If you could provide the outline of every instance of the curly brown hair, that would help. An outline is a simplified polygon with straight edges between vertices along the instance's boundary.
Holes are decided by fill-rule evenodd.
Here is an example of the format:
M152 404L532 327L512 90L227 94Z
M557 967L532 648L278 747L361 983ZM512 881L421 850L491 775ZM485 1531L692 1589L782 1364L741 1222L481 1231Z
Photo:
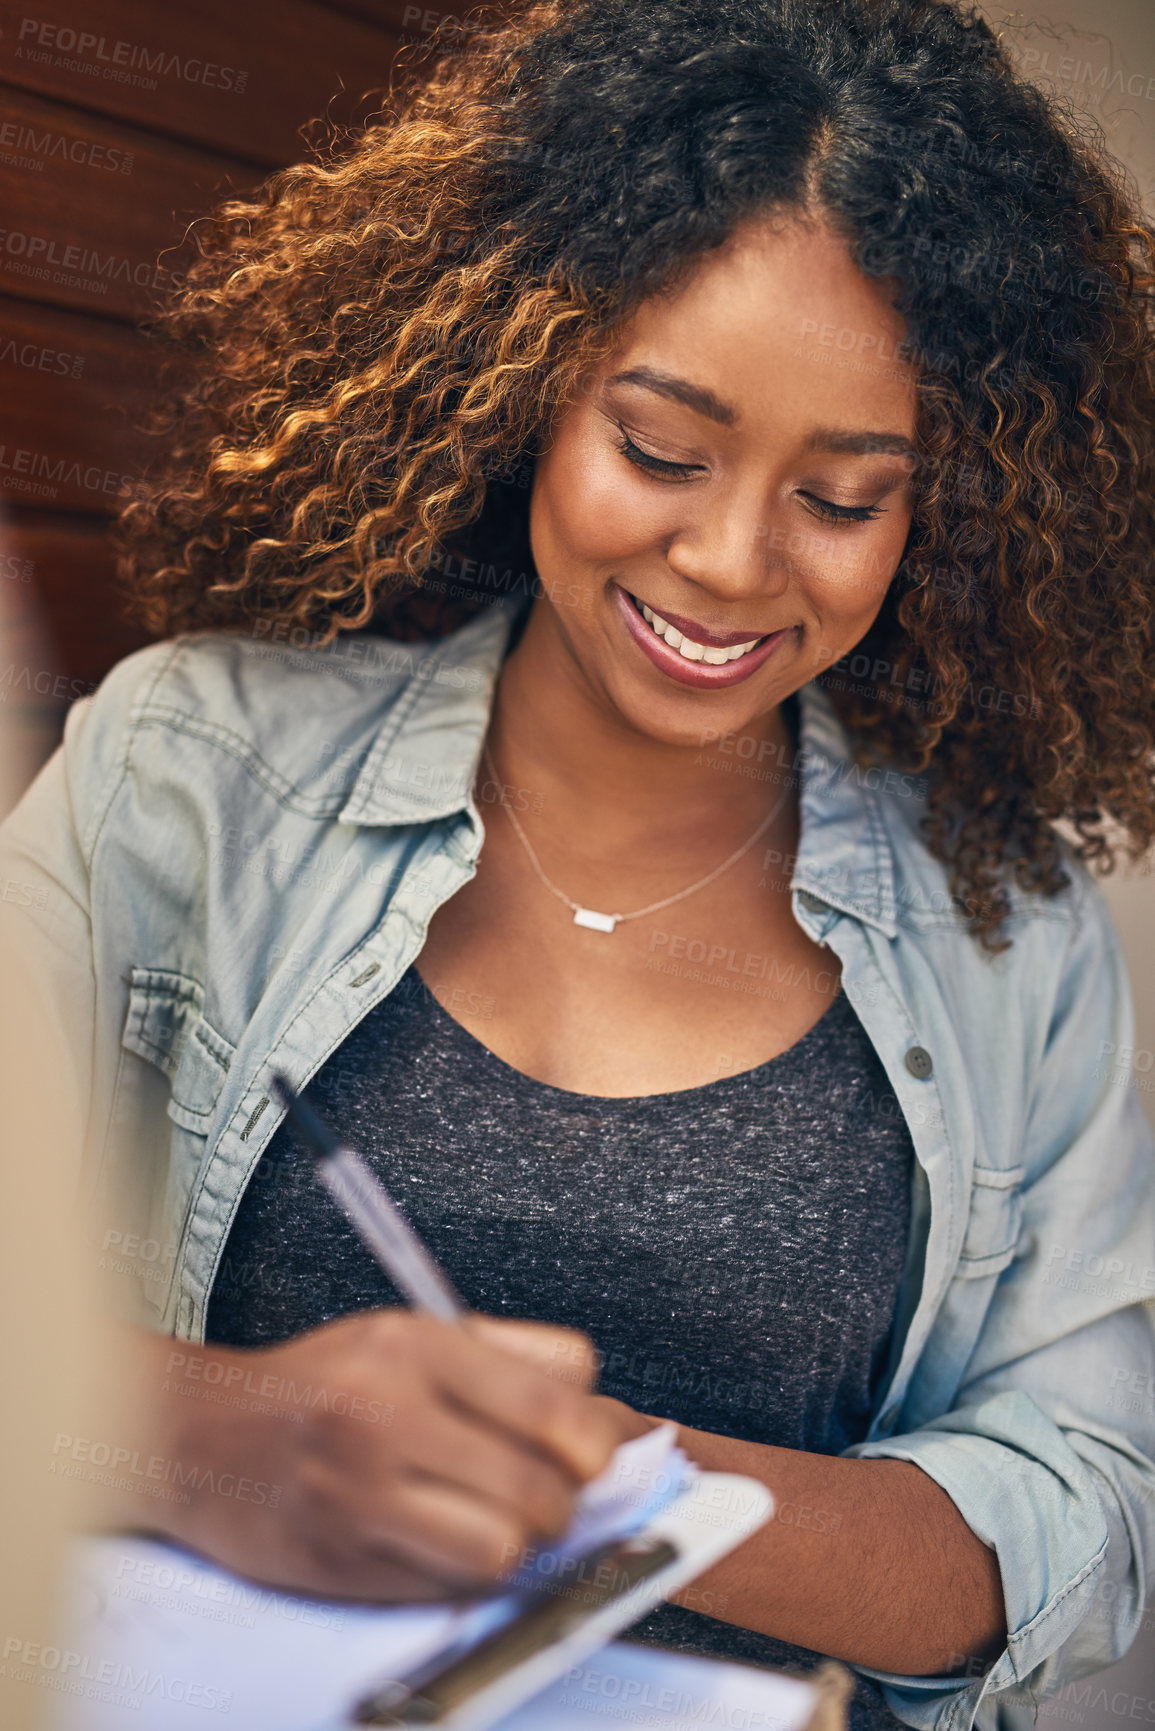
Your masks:
M159 425L165 455L125 508L116 534L136 613L158 632L286 621L318 642L371 623L399 635L441 634L501 592L532 583L525 480L555 418L642 298L674 283L746 217L774 208L816 209L839 229L865 273L896 279L919 381L919 461L912 533L877 620L854 654L820 675L865 763L897 762L932 773L926 842L948 866L953 897L985 949L1003 949L1010 873L1021 889L1052 896L1067 882L1057 821L1073 825L1075 853L1109 871L1121 847L1137 860L1155 838L1151 552L1155 519L1155 236L1103 145L1018 77L988 25L952 0L515 0L483 27L441 42L359 133L330 136L303 161L200 224L198 261L159 322L184 370Z

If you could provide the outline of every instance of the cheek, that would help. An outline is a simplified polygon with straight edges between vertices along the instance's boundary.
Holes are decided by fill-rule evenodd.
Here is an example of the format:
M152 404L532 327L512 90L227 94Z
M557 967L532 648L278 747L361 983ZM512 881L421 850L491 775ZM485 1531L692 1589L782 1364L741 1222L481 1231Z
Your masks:
M842 618L849 624L870 621L880 608L901 558L909 527L909 514L900 521L874 533L847 539L845 544L834 548L827 559L815 561L811 568L810 588L819 609L833 619Z
M618 453L599 442L575 436L561 440L538 462L531 504L531 532L547 560L564 559L569 565L603 566L626 558L651 544L661 534L661 502L645 495L623 471L624 465Z

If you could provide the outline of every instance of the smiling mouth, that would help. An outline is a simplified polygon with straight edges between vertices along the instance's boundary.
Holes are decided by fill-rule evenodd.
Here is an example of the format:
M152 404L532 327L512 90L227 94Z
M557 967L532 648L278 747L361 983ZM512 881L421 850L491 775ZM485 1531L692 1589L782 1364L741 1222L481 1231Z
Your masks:
M742 659L766 640L767 634L733 642L736 634L707 632L704 627L694 626L701 634L699 638L694 638L676 624L660 615L634 595L626 591L635 608L653 632L687 661L718 665ZM679 620L680 624L689 625L693 622Z

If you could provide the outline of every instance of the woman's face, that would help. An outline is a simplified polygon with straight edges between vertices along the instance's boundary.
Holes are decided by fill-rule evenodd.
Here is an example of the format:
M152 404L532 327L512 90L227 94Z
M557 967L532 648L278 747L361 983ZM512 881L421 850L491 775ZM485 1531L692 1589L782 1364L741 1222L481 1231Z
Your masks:
M874 620L902 553L909 527L916 403L913 368L895 356L906 332L883 283L864 277L832 230L791 218L747 222L672 295L651 298L631 317L618 346L559 417L535 470L530 519L532 553L547 598L535 607L534 636L540 649L543 631L596 700L642 734L672 744L700 744L705 732L739 733L856 644Z

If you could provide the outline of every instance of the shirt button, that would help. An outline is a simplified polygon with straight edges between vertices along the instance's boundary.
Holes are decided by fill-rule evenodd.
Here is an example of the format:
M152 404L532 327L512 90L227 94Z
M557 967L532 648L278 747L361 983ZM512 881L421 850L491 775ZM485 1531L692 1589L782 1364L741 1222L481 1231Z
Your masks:
M910 1048L905 1054L905 1064L909 1072L919 1079L925 1079L931 1075L933 1068L933 1064L930 1054L923 1048L917 1045Z
M800 905L808 911L819 913L827 911L827 905L820 897L805 889L798 891L798 898Z

